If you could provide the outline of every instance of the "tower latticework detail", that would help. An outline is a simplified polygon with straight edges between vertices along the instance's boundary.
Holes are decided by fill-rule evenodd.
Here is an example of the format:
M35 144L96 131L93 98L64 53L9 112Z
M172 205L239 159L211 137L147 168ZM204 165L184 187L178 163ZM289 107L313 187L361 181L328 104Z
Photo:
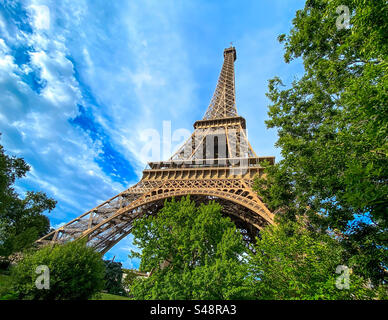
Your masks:
M213 199L221 204L223 213L231 218L243 233L246 240L251 241L265 225L272 224L274 217L252 188L254 177L263 175L262 161L274 162L274 157L257 157L247 138L245 119L237 114L235 98L235 83L234 62L236 58L236 51L233 46L224 50L224 61L214 94L203 119L194 123L194 131L187 141L167 161L149 162L140 181L128 189L83 214L37 241L41 244L50 243L61 243L85 237L88 243L103 254L131 232L134 220L143 216L155 214L162 208L165 200L173 197L177 198L188 195L197 203L205 203Z

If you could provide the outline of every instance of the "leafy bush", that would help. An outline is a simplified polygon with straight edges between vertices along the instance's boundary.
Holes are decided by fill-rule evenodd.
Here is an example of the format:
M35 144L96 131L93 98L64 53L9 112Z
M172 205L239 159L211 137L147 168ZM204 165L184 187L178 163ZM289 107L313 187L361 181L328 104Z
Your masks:
M330 236L321 234L310 228L307 224L297 221L268 226L261 233L261 237L255 246L256 253L250 261L253 273L258 280L255 284L256 298L264 299L331 300L352 300L373 298L375 294L368 288L367 281L352 272L350 263L343 260L343 249L338 241ZM348 288L338 288L336 284L341 274L336 273L337 267L342 265L349 266Z
M85 245L83 241L76 241L61 245L57 245L53 247L47 246L35 252L27 253L23 260L11 269L12 285L14 291L19 299L47 299L51 300L84 299L89 299L93 294L102 290L104 286L105 267L101 255ZM37 267L42 265L47 266L49 270L49 289L38 289L35 282L40 275L36 273Z
M11 279L9 275L0 273L0 300L5 300L12 299L11 286Z

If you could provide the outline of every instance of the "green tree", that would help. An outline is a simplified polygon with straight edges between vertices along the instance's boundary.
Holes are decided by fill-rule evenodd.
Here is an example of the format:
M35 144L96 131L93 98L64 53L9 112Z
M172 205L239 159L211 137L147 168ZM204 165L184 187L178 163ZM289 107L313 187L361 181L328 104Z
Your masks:
M116 262L107 260L104 261L105 265L105 278L104 276L105 283L104 290L109 293L112 294L125 296L127 294L126 293L123 286L123 274L122 265L120 262Z
M240 299L250 298L252 289L251 282L248 272L248 266L246 262L247 250L240 233L230 219L222 216L220 204L212 202L206 205L202 204L198 207L187 197L178 202L173 199L170 203L166 201L164 206L156 216L148 216L136 221L133 228L134 242L142 251L138 253L133 252L132 256L141 258L140 270L152 273L149 277L135 278L130 289L130 294L136 299Z
M47 246L35 252L31 252L24 257L23 260L11 269L12 289L16 298L21 299L48 300L65 300L88 299L94 294L101 291L104 287L105 266L100 253L95 252L93 248L87 247L83 241L75 241L63 245ZM35 283L38 276L36 272L37 267L42 265L48 267L49 273L49 289L38 289Z
M47 197L44 193L28 191L22 200L15 191L13 185L17 179L26 175L30 168L22 158L11 157L5 154L4 148L0 144L0 255L7 256L14 252L22 250L29 247L36 240L40 237L48 233L50 226L48 218L41 213L47 210L52 211L56 205L56 201Z
M291 31L278 37L285 47L284 59L288 63L300 57L303 61L305 73L287 89L279 78L270 79L268 96L272 103L269 108L269 120L265 122L269 128L277 128L279 138L276 145L281 148L283 159L274 166L266 169L266 179L257 179L256 188L267 205L278 214L278 220L294 220L297 215L305 215L325 232L328 228L344 237L342 243L347 250L344 254L352 257L354 271L370 279L375 283L382 283L387 271L388 183L388 146L387 142L388 96L387 58L388 8L386 1L342 0L308 0L302 10L297 11ZM346 25L346 11L343 6L349 8L349 24Z
M372 291L368 289L365 280L350 271L349 278L349 288L337 288L336 284L338 277L345 277L344 271L337 275L336 270L338 266L345 265L343 260L342 247L338 241L326 234L321 234L315 231L308 223L294 222L285 222L267 227L261 232L261 236L255 245L256 254L252 256L250 262L253 274L258 281L255 282L255 297L259 299L277 299L282 300L289 299L312 300L325 299L329 300L362 299L370 299L373 295ZM346 285L342 280L339 284Z

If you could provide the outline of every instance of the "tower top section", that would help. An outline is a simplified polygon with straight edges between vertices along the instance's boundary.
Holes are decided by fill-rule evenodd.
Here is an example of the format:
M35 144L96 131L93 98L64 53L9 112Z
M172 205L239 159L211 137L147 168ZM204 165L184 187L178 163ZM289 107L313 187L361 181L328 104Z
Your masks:
M237 111L235 103L235 85L234 62L236 59L236 49L232 46L224 50L224 60L223 64L216 88L207 110L202 120L213 120L227 118L238 117Z
M236 51L235 47L231 46L231 47L224 49L224 58L225 58L227 54L232 54L234 58L234 62L235 61L237 57L236 52Z

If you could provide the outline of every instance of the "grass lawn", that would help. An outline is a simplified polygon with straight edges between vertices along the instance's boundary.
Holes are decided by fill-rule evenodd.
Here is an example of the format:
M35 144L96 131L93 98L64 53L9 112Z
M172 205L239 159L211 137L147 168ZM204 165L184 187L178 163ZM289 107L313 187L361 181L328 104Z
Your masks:
M110 294L108 293L99 293L89 300L131 300L130 298L122 296Z

